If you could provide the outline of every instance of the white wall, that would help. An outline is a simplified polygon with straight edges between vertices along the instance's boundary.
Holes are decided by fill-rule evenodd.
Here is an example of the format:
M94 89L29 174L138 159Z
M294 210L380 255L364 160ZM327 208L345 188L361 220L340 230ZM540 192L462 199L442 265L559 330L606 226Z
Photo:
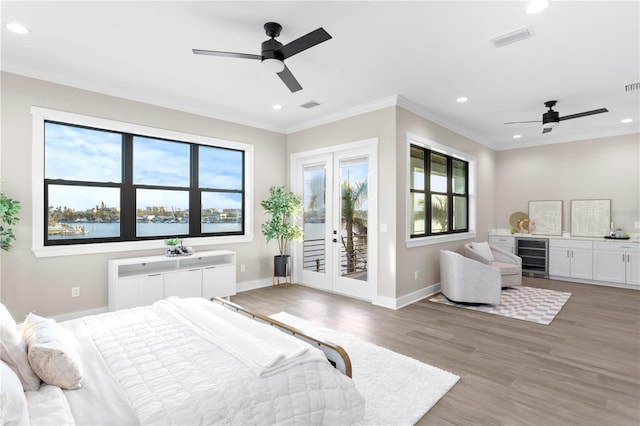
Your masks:
M504 151L497 152L496 175L496 210L495 223L498 228L510 228L509 218L512 213L519 211L528 213L528 200L563 200L563 231L571 232L570 211L570 200L591 199L611 199L612 220L615 225L630 233L638 233L640 230L634 229L634 222L640 221L640 134L628 135Z
M378 224L387 224L388 232L378 234L378 261L369 267L378 267L378 296L395 297L396 291L395 273L396 269L395 260L395 205L397 201L395 192L395 148L396 144L395 135L395 107L389 107L294 133L287 136L287 149L289 154L312 150L324 147L358 141L378 137Z
M398 200L396 207L397 257L396 296L400 297L439 283L439 250L444 249L458 251L467 240L410 248L406 247L406 209L405 205L406 181L405 136L407 132L472 155L476 157L477 172L476 177L477 207L477 241L487 241L487 231L493 224L495 197L495 152L490 149L402 108L397 108L397 148L396 158L397 180L396 185ZM418 271L418 278L413 274Z
M253 242L233 245L197 247L201 250L222 248L236 251L238 265L246 264L246 272L237 271L238 282L260 280L271 276L272 257L278 249L273 244L267 245L260 231L263 214L259 201L267 197L269 185L286 185L287 160L285 135L114 97L6 73L1 73L1 165L2 191L21 202L23 206L19 216L22 222L15 228L17 240L12 251L0 253L0 298L17 319L32 311L36 311L42 315L53 315L101 308L107 306L107 261L111 258L156 255L157 251L144 251L46 258L36 258L31 250L31 120L30 107L36 106L211 137L252 144L255 148L254 199L253 207L255 214ZM81 297L70 298L72 286L81 286Z

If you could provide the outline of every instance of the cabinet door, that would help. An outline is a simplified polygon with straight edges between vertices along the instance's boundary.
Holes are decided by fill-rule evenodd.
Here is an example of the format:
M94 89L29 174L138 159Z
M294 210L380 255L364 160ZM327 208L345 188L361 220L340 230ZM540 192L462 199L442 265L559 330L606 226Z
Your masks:
M555 276L566 277L571 277L571 259L570 257L571 253L569 248L551 247L549 250L549 275Z
M165 297L173 296L182 297L202 297L202 268L195 268L190 270L173 271L164 273L164 291Z
M209 299L214 296L221 297L227 297L236 294L236 270L235 265L221 265L217 266L210 266L203 269L202 289L203 297Z
M626 273L626 282L629 284L640 285L640 253L636 252L627 252Z
M594 269L593 267L594 275L593 280L621 283L625 283L626 267L625 259L626 260L625 252L621 251L604 251L596 250L593 255Z
M500 248L510 253L515 254L515 237L497 236L489 236L489 244Z
M572 249L571 252L571 275L573 278L592 279L593 274L592 259L592 250Z
M118 281L117 297L115 309L123 309L152 304L156 301L164 298L163 279L162 274L154 274L150 275L136 276L120 278Z

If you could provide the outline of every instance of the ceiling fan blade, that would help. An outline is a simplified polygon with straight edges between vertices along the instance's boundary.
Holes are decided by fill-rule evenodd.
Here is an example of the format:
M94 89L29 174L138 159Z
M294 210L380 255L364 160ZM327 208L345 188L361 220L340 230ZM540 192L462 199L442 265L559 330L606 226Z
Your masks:
M284 60L314 46L332 38L325 30L321 27L277 49L274 53L279 56Z
M543 122L540 120L535 120L537 121L529 121L511 122L507 122L503 124L514 124L531 123L539 123Z
M289 89L292 93L301 90L302 86L298 82L286 65L285 64L284 70L278 73L277 74Z
M559 118L560 121L565 120L578 118L596 114L609 112L608 111L608 109L604 108L594 110L580 113L564 116Z
M249 54L233 52L227 52L206 50L198 49L192 49L192 53L199 55L205 55L225 57L240 58L247 59L262 60L262 55Z
M552 131L552 128L543 128L543 130L542 134L544 134Z

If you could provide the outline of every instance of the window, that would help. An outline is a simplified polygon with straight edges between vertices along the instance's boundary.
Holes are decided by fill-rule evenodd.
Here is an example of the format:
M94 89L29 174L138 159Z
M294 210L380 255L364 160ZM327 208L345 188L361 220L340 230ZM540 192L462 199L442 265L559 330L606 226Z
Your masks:
M144 241L160 244L167 237L189 238L189 245L244 241L252 239L249 223L251 212L246 203L252 189L248 184L249 168L252 163L252 147L247 145L48 110L34 107L34 209L41 204L43 213L34 231L34 251L57 248L116 245L106 249L93 248L90 252L113 251L127 243L127 249L150 248Z
M409 134L407 138L408 158L408 177L407 181L408 191L408 246L419 245L473 237L475 221L475 207L472 196L474 181L475 160L470 156Z

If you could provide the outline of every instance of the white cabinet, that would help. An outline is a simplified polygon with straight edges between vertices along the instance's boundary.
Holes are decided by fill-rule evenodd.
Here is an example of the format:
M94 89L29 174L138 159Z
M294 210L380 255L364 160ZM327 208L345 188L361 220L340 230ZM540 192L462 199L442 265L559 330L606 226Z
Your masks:
M236 269L235 264L231 265L221 265L204 267L202 270L202 297L209 299L212 297L222 294L227 295L232 295L236 293Z
M605 242L596 242L594 245L594 254L593 258L594 266L594 279L596 280L624 284L640 285L640 245L636 243L626 243L607 241Z
M495 246L504 250L510 253L515 254L515 238L511 236L501 236L489 235L489 244Z
M202 268L195 268L197 269L182 270L166 272L163 274L164 278L164 297L174 296L186 298L187 297L202 297Z
M117 293L120 299L119 309L123 309L151 304L156 301L164 298L164 288L163 277L161 273L156 273L148 275L140 275L123 277L117 281Z
M565 277L590 280L593 276L592 269L592 256L593 250L592 241L571 240L561 239L550 239L549 244L549 275L557 277Z
M190 256L180 257L157 256L110 260L108 265L109 275L109 311L151 304L156 301L169 296L186 297L201 297L210 298L215 296L226 297L236 294L236 256L234 252L221 250L196 253Z

